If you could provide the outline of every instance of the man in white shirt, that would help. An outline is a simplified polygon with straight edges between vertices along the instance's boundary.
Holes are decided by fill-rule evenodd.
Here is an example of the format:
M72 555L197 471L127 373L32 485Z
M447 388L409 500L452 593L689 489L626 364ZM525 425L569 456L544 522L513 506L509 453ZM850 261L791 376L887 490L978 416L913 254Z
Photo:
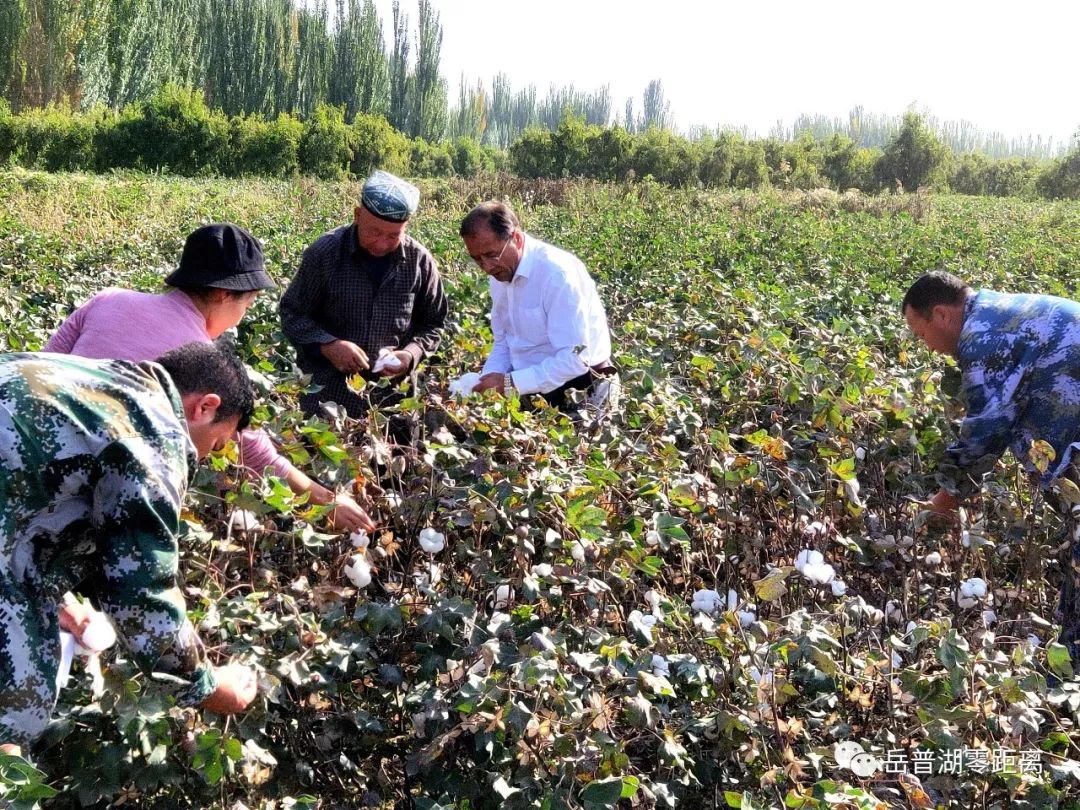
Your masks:
M534 395L541 395L555 408L570 410L565 393L570 390L584 390L590 404L599 405L608 397L615 370L610 362L611 344L605 311L593 281L581 261L571 254L524 233L513 211L505 203L489 201L476 206L464 219L459 231L470 255L491 279L493 347L474 392L494 389L508 395L515 391L527 402Z

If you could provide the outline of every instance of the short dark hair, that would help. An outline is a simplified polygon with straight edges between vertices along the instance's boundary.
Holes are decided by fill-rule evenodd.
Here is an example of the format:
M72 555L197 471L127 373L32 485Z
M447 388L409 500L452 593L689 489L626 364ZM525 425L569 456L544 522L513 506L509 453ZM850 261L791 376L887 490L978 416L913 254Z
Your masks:
M945 271L937 270L922 275L909 287L902 301L901 310L902 315L910 308L925 319L931 316L933 308L940 305L951 306L962 304L972 288L960 278Z
M246 428L254 408L254 393L247 371L237 354L231 340L220 337L216 342L195 342L186 344L172 350L158 358L156 362L164 368L182 395L192 393L202 394L213 393L222 399L214 421L219 422L233 416L239 416L238 430Z
M518 219L511 208L505 203L497 201L487 201L476 206L466 215L461 224L459 231L461 237L474 237L483 226L490 229L497 238L504 240L509 239L515 230L520 227Z

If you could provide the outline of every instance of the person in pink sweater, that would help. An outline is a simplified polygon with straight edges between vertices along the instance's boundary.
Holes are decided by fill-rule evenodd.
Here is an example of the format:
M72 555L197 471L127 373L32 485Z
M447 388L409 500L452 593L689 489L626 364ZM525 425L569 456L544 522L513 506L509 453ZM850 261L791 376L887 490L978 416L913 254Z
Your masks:
M101 291L67 318L48 342L43 351L102 359L153 360L170 350L191 342L210 342L237 324L260 291L277 286L266 271L261 248L255 237L236 225L225 223L202 226L187 237L178 268L164 280L173 289L160 295L113 288ZM278 451L264 430L245 429L239 436L240 463L260 476L269 467L297 493L308 493L310 502L322 505L336 503L331 523L340 530L374 530L374 524L364 510L346 493L336 494L302 472Z

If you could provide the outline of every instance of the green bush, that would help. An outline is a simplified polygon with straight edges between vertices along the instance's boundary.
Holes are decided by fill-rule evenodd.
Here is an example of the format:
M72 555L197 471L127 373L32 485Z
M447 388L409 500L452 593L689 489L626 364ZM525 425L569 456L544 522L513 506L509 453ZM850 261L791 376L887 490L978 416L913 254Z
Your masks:
M103 116L102 112L87 114L72 113L70 108L51 106L42 109L30 110L15 119L14 136L16 161L24 167L52 171L73 171L94 169L96 164L95 139L96 121Z
M191 88L166 83L147 103L137 106L137 115L122 118L114 128L129 147L128 158L135 157L134 167L190 176L220 173L228 163L230 132L229 120L223 114L210 111L201 93Z
M351 128L351 141L353 152L351 163L351 171L357 177L365 177L374 169L381 169L394 173L407 173L410 169L410 157L411 145L408 138L393 128L382 115L357 114Z
M304 126L303 134L300 141L298 154L301 173L331 180L344 178L353 159L349 126L345 123L342 108L326 105L318 105Z
M304 130L304 124L294 116L282 113L276 120L268 121L252 116L242 116L231 118L231 136L230 173L241 176L288 176L297 172L299 146Z
M446 143L432 144L420 138L416 138L411 141L409 169L409 173L415 176L430 177L448 177L454 175L454 156L450 144Z
M632 165L636 175L640 178L650 176L657 181L676 186L692 186L698 183L698 155L688 140L674 135L668 131L653 128L649 130L638 138L632 158Z
M952 153L929 129L921 117L914 113L907 113L901 129L893 141L889 143L875 166L875 178L880 188L893 189L898 183L903 190L914 191L923 186L942 188L946 186L948 165Z
M509 152L511 169L517 175L530 179L555 176L553 133L546 130L535 128L525 130L519 138L510 146Z
M6 167L12 162L16 148L16 137L15 133L16 119L11 113L10 108L6 100L0 98L0 167Z
M494 170L494 162L491 158L490 153L474 140L470 138L459 138L452 144L453 162L453 169L456 174L463 177L472 177L481 172Z

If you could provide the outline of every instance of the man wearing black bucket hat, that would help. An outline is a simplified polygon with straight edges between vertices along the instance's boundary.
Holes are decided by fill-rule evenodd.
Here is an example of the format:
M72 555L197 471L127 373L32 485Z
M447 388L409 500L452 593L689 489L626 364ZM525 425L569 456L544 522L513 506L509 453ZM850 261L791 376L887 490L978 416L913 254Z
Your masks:
M305 250L299 269L279 303L283 331L297 349L300 366L322 390L302 397L301 406L308 413L316 412L321 402L334 401L355 418L364 413L365 401L350 390L345 380L358 373L370 381L382 376L394 378L413 372L422 358L437 349L448 308L437 267L429 250L405 233L409 218L415 213L419 200L418 188L384 171L376 171L365 181L359 205L355 206L353 222L323 235ZM382 394L379 403L386 404L400 393ZM394 435L399 442L409 439Z
M46 345L45 351L99 359L150 360L189 342L210 342L238 323L260 290L277 286L267 272L259 242L246 230L230 223L217 223L198 228L187 237L178 267L164 280L173 289L162 295L119 289L102 290L67 319ZM372 523L362 508L346 493L337 494L308 477L277 450L264 430L246 430L240 434L240 463L260 476L268 466L297 493L308 493L311 502L322 505L336 503L333 524L341 530L373 529Z

